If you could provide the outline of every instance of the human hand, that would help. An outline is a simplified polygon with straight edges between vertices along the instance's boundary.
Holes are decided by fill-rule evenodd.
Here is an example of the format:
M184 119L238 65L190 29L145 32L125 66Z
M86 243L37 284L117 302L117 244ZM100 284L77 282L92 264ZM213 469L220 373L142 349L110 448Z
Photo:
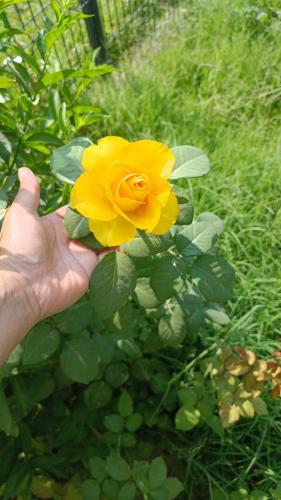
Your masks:
M40 191L38 181L30 169L23 167L18 172L20 183L20 189L4 220L0 237L0 268L10 280L16 280L14 287L21 289L25 298L25 307L30 311L31 321L34 324L45 317L56 313L70 306L75 302L87 291L91 275L100 257L98 254L79 243L68 239L64 227L63 219L66 207L62 208L47 216L39 217L37 213L40 197Z

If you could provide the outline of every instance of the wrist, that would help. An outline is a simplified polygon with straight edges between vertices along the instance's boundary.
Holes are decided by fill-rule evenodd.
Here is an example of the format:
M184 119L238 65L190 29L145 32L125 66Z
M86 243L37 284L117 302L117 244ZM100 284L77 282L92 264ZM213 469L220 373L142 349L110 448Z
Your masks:
M39 321L38 314L38 308L35 299L32 294L31 288L23 277L9 264L0 259L0 303L1 319L0 342L0 366L2 357L3 361L8 354L18 343L22 341L24 337L33 326Z

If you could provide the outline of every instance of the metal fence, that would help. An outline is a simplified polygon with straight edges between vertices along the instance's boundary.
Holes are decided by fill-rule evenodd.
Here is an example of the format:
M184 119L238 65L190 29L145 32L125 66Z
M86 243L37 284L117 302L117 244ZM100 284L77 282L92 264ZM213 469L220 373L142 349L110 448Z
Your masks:
M156 22L167 8L176 4L178 0L81 0L77 0L77 9L92 16L84 21L80 21L65 34L55 48L55 57L58 65L62 66L62 60L67 60L69 66L80 65L84 54L88 54L90 50L100 48L97 57L98 62L109 60L115 60L144 36L155 29ZM54 15L50 0L28 0L22 3L16 4L8 10L4 22L14 28L20 27L25 33L21 44L30 46L33 51L35 37L37 37L38 32L52 23ZM26 37L30 40L26 44Z

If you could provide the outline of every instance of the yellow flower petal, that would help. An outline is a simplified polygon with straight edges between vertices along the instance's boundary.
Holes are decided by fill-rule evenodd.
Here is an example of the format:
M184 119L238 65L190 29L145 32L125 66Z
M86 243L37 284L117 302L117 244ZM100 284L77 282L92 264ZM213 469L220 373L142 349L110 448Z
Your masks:
M91 172L85 172L77 179L71 191L70 198L70 206L75 209L84 216L88 218L96 218L100 220L107 221L111 220L117 217L117 213L112 207L111 203L106 199L104 187L99 183L97 181L95 174Z
M82 156L82 165L85 170L94 172L100 176L105 176L105 171L113 161L118 160L124 149L129 143L128 141L120 137L116 136L108 136L103 138L98 141L97 145L93 144L85 149Z
M109 162L111 163L116 160L119 160L121 155L123 151L128 145L129 141L117 136L106 136L98 141L98 148L103 157Z
M110 247L120 245L133 239L136 233L136 229L133 224L132 224L119 215L117 218L113 220L106 223L102 221L92 220L89 221L89 225L90 229L94 234L96 238L102 245Z
M128 164L145 168L145 170L155 173L164 178L168 178L173 168L175 161L174 153L165 145L156 141L148 140L143 140L139 141L133 142L127 145L122 152L122 154L118 159Z
M160 218L161 214L162 205L156 197L152 196L148 196L145 204L133 212L127 212L124 216L135 225L138 229L142 229L151 232L158 222Z
M179 210L177 199L175 193L171 192L168 201L166 205L162 210L159 222L154 228L152 232L153 234L162 235L166 233L176 221L178 216Z
M85 170L91 172L95 173L95 175L99 177L101 173L105 174L104 173L105 168L107 168L106 162L99 150L97 145L93 144L85 148L85 149L82 156L82 165Z

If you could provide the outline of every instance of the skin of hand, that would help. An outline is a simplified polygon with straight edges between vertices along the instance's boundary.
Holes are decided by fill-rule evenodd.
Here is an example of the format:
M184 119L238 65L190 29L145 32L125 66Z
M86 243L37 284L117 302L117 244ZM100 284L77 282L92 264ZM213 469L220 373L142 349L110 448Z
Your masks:
M51 214L41 217L37 214L40 198L39 183L30 169L23 167L18 170L20 188L14 201L8 210L3 223L0 237L0 365L16 345L37 322L46 317L62 311L73 304L87 291L91 275L102 254L98 254L75 241L69 240L65 232L63 219L66 207L61 208Z

